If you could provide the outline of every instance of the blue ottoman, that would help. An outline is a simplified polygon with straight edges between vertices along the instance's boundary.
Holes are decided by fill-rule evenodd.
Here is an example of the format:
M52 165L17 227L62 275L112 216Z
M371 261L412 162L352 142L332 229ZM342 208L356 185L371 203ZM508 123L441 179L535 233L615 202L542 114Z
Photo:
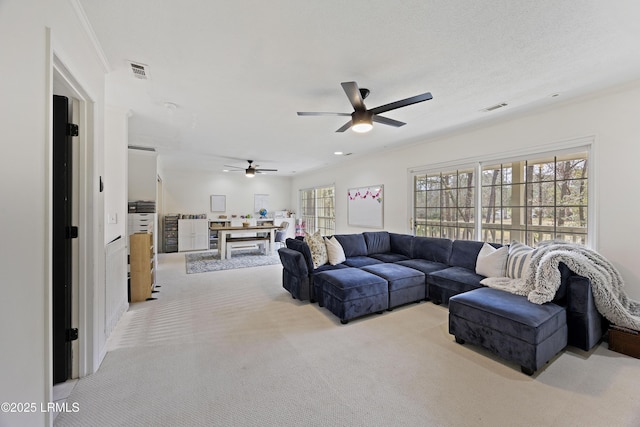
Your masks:
M467 341L485 348L505 359L519 364L523 373L531 375L567 346L568 334L565 309L553 303L547 303L540 305L529 302L526 297L491 288L480 288L451 297L449 301L449 332L455 336L456 342L463 344Z
M388 286L387 281L380 277L357 268L349 268L325 271L314 276L314 284L322 289L320 305L324 306L340 319L342 324L346 324L351 319L373 313L379 313L388 308Z
M420 271L394 263L383 263L362 267L362 270L372 273L384 279L388 282L389 299L389 310L395 307L412 302L418 302L426 298L426 289L425 274Z

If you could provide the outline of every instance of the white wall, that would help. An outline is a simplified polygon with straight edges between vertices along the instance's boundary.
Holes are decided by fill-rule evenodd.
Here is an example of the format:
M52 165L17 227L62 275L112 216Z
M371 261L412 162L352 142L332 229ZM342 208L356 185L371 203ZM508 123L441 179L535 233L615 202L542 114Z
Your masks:
M17 0L0 1L0 92L5 103L0 116L3 155L0 160L1 179L0 192L4 206L0 230L4 242L0 247L0 266L3 296L0 300L0 335L4 344L0 353L0 401L48 403L51 399L50 290L51 286L50 265L50 154L51 146L50 121L52 58L54 53L73 74L94 103L92 107L97 117L94 127L86 130L95 147L89 156L99 154L102 146L103 69L80 26L71 3L66 0L35 0L28 2ZM45 425L51 421L49 414L38 412L27 414L0 413L0 425ZM92 219L88 233L100 235L99 244L103 244L98 215L89 214ZM97 174L104 173L100 163L90 171L88 181L92 187Z
M140 200L149 201L155 201L157 189L157 153L153 152L133 149L128 149L128 201L135 201Z
M281 177L266 175L258 175L253 178L246 178L242 172L217 173L205 171L189 171L170 169L161 169L160 173L163 179L164 197L163 213L168 214L176 213L183 214L207 214L210 219L226 213L229 217L233 214L241 215L254 214L254 194L269 194L269 211L289 209L293 208L290 203L291 185L291 179L287 177ZM213 194L226 196L226 212L210 212L210 198Z
M105 190L105 244L119 236L126 237L127 216L128 210L127 200L125 196L128 185L128 165L128 111L116 107L108 106L105 110L105 140L104 155L105 171L109 178L104 180ZM116 223L110 223L108 218L115 219Z
M612 262L620 271L626 281L628 294L635 299L640 299L640 265L637 261L637 243L640 239L640 229L636 224L636 214L640 209L637 181L633 178L640 154L640 82L612 89L599 95L570 102L500 123L468 130L381 154L358 158L356 153L351 160L338 167L296 176L293 180L291 197L292 203L297 203L299 189L336 182L336 233L360 232L365 229L347 226L347 188L383 184L385 193L384 208L385 229L396 232L410 232L409 226L410 176L408 170L413 167L503 154L510 151L527 150L540 145L549 150L549 144L575 138L595 136L595 150L593 154L595 191L590 200L596 203L597 250Z

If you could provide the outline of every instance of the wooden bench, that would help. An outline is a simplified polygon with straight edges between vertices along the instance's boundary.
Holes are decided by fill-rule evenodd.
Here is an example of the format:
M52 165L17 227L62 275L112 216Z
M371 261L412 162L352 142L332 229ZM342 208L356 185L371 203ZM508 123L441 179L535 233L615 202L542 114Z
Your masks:
M257 245L266 256L269 247L270 241L270 236L253 236L251 237L228 237L226 240L226 259L231 259L231 253L233 249L246 249L251 248Z

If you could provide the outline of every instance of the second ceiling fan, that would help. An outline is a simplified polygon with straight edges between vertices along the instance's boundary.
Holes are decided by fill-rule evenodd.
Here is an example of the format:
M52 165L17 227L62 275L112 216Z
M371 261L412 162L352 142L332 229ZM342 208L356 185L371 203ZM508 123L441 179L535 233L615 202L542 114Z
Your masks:
M237 166L227 165L224 166L228 167L233 168L237 171L245 170L245 176L248 177L254 177L256 173L273 172L277 172L277 169L269 169L259 168L257 164L254 168L253 164L253 160L246 160L249 164L247 168L242 168Z
M350 128L357 132L363 133L371 130L373 121L379 123L395 127L399 127L405 125L406 123L380 116L378 114L432 99L432 95L428 92L401 100L370 109L367 109L364 103L364 99L369 95L370 91L364 88L360 89L355 81L352 82L343 82L341 85L354 109L353 113L315 112L296 112L300 116L351 116L351 120L335 131L338 132L343 132Z

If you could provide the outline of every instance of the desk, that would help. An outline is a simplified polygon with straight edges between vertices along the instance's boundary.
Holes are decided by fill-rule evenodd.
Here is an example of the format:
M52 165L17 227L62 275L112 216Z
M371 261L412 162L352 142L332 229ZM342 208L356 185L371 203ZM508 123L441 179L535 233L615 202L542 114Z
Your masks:
M226 242L228 235L234 232L268 232L270 235L269 253L272 253L274 245L275 231L280 228L280 226L268 225L258 225L246 227L240 226L218 227L212 227L211 230L218 232L218 251L220 255L220 259L226 259Z

